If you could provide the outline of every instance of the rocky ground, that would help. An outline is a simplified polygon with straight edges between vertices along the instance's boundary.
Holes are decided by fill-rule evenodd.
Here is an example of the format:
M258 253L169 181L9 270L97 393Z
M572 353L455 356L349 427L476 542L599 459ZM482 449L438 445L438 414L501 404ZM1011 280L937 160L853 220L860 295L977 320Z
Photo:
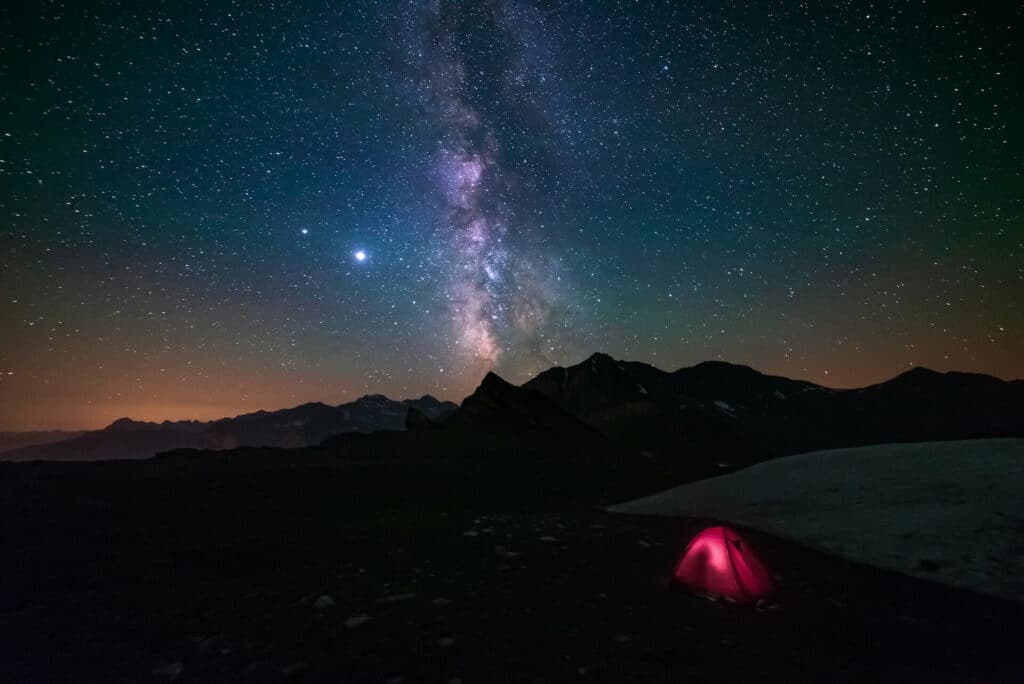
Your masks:
M511 459L491 462L433 461L271 463L222 466L155 464L9 466L0 469L0 680L16 682L213 681L448 682L677 681L961 682L1012 681L1024 663L1018 642L1024 623L1022 607L830 558L751 531L747 538L777 575L781 589L775 603L757 608L720 604L666 590L672 563L703 522L607 515L604 505L672 484L658 465Z

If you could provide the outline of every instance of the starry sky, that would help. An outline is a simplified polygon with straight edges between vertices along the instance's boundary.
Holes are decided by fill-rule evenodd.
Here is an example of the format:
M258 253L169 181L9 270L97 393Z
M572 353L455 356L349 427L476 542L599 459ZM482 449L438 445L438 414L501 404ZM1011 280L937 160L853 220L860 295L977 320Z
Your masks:
M885 379L915 365L1024 377L1024 76L1021 65L1024 19L1020 3L862 2L769 2L498 0L105 2L12 3L0 16L0 429L97 428L124 414L142 419L211 418L317 400L340 403L370 392L460 400L492 369L516 383L549 366L576 363L596 350L670 369L711 358L835 386L860 386Z

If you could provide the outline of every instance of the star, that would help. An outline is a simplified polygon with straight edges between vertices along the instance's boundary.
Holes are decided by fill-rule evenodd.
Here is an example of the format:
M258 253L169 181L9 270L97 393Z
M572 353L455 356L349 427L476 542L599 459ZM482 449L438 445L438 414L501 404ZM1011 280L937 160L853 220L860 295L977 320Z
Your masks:
M364 250L360 249L360 250L355 251L353 255L356 261L362 263L367 259L367 255Z

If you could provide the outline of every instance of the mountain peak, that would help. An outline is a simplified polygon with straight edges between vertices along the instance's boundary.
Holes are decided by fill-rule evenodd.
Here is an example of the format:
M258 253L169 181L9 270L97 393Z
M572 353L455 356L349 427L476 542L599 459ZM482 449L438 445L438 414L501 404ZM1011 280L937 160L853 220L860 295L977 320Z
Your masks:
M941 386L1000 387L1006 384L1003 380L987 374L952 371L943 372L920 366L916 366L890 379L873 387L930 387Z
M393 400L382 394L368 394L362 396L355 400L355 403L377 403L390 402Z
M478 389L483 388L500 388L513 387L513 385L497 374L492 371L488 371L482 381Z
M622 362L605 353L598 352L593 354L579 365L594 371L609 369L618 369L622 367Z
M138 422L128 417L123 417L114 421L104 428L104 430L118 430L129 429L137 425Z
M492 372L488 372L476 390L463 401L455 416L455 422L463 425L500 427L520 430L525 429L549 432L562 438L569 438L594 435L592 429L557 405L542 394L531 389L514 385Z
M933 370L924 366L915 366L895 377L902 377L911 378L918 377L925 378L938 377L936 376L944 375L938 371Z

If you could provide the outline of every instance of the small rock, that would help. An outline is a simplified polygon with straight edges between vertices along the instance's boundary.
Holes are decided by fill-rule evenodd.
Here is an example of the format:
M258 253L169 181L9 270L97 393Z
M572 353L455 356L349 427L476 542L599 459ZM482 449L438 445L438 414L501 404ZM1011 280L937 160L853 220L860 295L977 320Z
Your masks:
M644 540L638 540L637 545L643 548L650 548L650 543Z
M355 629L370 621L370 617L366 615L357 615L349 618L344 622L344 626L349 629Z
M547 542L554 542L558 540L554 537L549 535L539 537L540 541Z
M152 674L157 678L166 681L175 681L182 673L184 668L182 662L178 661L160 666L153 669Z
M320 595L315 601L313 605L315 609L322 610L327 609L333 607L335 603L332 597L328 595Z
M376 601L379 603L395 603L410 600L416 597L416 594L412 593L406 593L402 594L397 594L381 598Z
M582 666L577 669L578 676L584 676L589 673L590 669L590 668L586 666Z
M432 605L436 607L444 607L449 605L453 602L449 599L441 597L437 597L432 600Z
M448 648L452 646L456 643L456 638L452 637L442 637L438 643L440 647L444 648Z
M218 634L211 637L199 641L198 646L199 652L204 654L210 651L224 639L224 634Z
M403 678L399 676L395 676L390 678L386 680L386 684L401 684Z
M281 667L279 671L283 676L287 677L307 667L307 664L303 662L297 662Z
M621 633L616 634L614 638L617 643L624 644L628 643L632 640L628 635Z

